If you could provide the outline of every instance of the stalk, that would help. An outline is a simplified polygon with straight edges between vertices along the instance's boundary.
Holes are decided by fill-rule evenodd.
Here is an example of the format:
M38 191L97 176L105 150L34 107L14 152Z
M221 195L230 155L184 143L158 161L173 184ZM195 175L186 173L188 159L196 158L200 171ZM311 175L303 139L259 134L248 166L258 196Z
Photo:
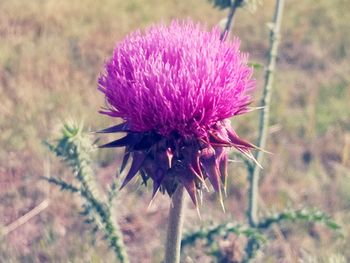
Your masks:
M271 92L273 84L276 65L276 61L278 52L278 47L280 40L280 30L282 21L283 13L284 0L276 0L276 4L273 23L270 29L270 46L269 51L268 64L265 75L265 80L262 99L261 100L261 106L263 109L260 114L259 123L259 136L257 144L258 147L264 149L266 145L269 123ZM249 170L249 184L248 203L248 222L250 226L254 228L259 225L258 210L258 201L259 195L258 186L261 170L256 164ZM248 258L252 257L258 246L256 240L252 239L248 242L246 250ZM258 164L263 162L264 151L258 151L256 158Z
M268 65L265 76L265 81L262 99L261 100L261 106L263 109L260 114L259 127L259 136L257 146L264 149L266 145L267 136L269 124L271 93L272 88L274 79L274 73L275 69L279 43L280 37L280 31L282 19L283 11L284 0L277 0L277 1L273 23L270 33L270 47L269 54ZM256 226L258 223L258 218L257 214L258 206L258 184L260 176L261 169L255 164L254 169L250 170L250 180L249 203L248 215L249 217L249 224L252 226ZM257 163L262 163L263 159L264 151L258 151L256 157Z
M180 184L172 197L170 206L169 215L168 230L166 239L165 258L165 263L180 263L180 252L182 233L182 229L184 218L185 203L184 192L184 187Z

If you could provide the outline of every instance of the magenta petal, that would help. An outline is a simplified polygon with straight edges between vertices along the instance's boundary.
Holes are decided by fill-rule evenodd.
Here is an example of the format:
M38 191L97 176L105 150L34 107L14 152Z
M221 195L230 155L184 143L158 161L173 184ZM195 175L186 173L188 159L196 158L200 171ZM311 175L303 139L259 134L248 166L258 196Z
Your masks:
M193 136L200 137L205 135L207 129L217 121L226 119L244 111L250 101L250 94L255 85L252 81L252 69L247 63L247 55L239 51L240 42L238 38L222 42L220 38L220 31L217 27L208 31L205 27L187 20L188 21L174 21L168 25L157 25L130 34L115 47L113 55L106 64L105 71L99 78L99 90L104 93L108 108L101 113L127 120L135 131L142 132L155 131L162 136L169 136L175 131L181 136Z

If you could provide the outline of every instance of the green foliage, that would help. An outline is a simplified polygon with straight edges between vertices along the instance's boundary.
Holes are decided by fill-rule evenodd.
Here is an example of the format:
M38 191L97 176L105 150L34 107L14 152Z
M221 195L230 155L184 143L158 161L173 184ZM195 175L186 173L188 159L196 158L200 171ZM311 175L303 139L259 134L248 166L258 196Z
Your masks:
M315 208L302 208L304 209L296 210L288 209L284 211L265 218L260 221L257 227L261 229L265 229L269 228L273 224L280 224L284 222L293 222L298 221L310 223L318 223L322 224L326 226L330 229L334 231L340 231L341 227L329 216L323 212Z
M238 223L228 223L220 224L208 227L204 227L199 230L185 234L181 244L183 248L190 246L197 242L199 240L204 240L207 246L211 247L218 238L225 239L231 234L233 234L246 237L248 241L246 248L246 255L242 262L248 262L255 257L257 252L261 247L261 246L267 242L267 238L264 233L269 228L274 224L279 224L291 222L319 223L340 234L340 227L332 218L316 208L305 208L297 210L287 209L286 210L260 220L259 224L255 227L251 227Z
M198 230L197 231L185 234L182 240L182 248L187 247L185 246L193 245L196 241L201 240L205 240L208 245L210 245L214 242L216 238L226 238L230 234L234 234L238 236L244 236L247 238L253 238L259 242L265 242L265 238L258 229L251 228L245 225L237 223L224 223L222 224L216 225Z
M192 245L199 240L204 240L207 246L212 248L215 247L214 243L219 239L227 239L230 234L234 234L237 236L243 236L247 238L248 242L247 247L250 249L249 258L246 262L251 258L255 257L255 253L266 241L266 239L262 232L259 229L250 227L239 223L224 223L222 224L216 225L209 227L203 228L197 231L190 233L186 234L182 240L182 248ZM220 253L218 253L217 248L210 252L212 256L220 257Z
M50 183L59 186L62 191L68 191L74 193L79 192L79 189L71 184L67 182L60 178L52 177L44 177L42 178L46 180Z
M112 183L110 188L108 192L107 198L108 198L107 204L110 208L112 206L113 202L114 199L116 198L118 189L119 182L118 180L114 180Z
M59 178L54 177L44 178L51 183L60 186L61 190L65 190L79 194L83 201L82 210L80 213L85 218L84 222L92 226L92 231L94 234L99 230L103 232L105 238L115 253L120 262L125 263L129 262L123 242L123 237L118 224L114 220L114 216L112 212L112 201L116 193L117 186L114 182L106 202L99 197L91 166L90 152L94 148L93 144L87 135L83 133L83 128L82 124L78 125L75 124L65 123L62 128L60 137L57 139L55 144L45 143L52 152L58 157L64 161L67 166L71 168L79 185L78 188L72 185Z
M83 134L83 124L65 123L62 129L60 138L56 141L56 145L51 144L45 141L45 143L51 151L55 153L57 157L61 158L73 171L77 177L82 176L91 176L92 171L90 167L91 160L89 154L93 148L93 145L89 137Z

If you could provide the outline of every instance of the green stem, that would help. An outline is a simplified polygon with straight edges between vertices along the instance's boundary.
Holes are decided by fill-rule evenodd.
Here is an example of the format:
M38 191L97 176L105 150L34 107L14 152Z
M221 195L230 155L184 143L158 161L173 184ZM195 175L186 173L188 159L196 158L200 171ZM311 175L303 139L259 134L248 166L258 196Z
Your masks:
M261 105L263 108L260 115L259 126L259 136L257 146L263 149L265 148L266 144L269 122L270 109L271 93L272 88L274 79L274 74L276 63L279 42L280 36L280 31L282 19L283 11L284 0L277 0L274 18L273 25L270 31L270 44L268 65L265 76L265 81ZM258 184L260 176L261 170L256 164L254 168L249 171L250 175L249 205L248 211L249 223L252 226L256 226L258 223L258 218L257 214L258 206ZM263 159L264 151L258 151L256 157L257 163L262 163Z
M58 140L57 145L46 143L49 149L64 161L72 170L76 178L79 183L79 187L70 184L59 178L46 178L49 182L59 186L64 190L68 190L72 192L77 192L84 201L82 215L87 217L86 222L95 224L94 231L99 229L103 231L105 239L109 242L110 247L113 249L118 260L122 263L129 263L128 258L123 240L123 236L119 226L111 203L113 199L116 186L114 182L111 192L106 201L100 198L95 179L94 172L91 166L91 159L89 154L92 146L90 141L82 132L82 126L71 125L67 123L62 130L62 137Z
M172 197L172 202L170 206L168 228L167 236L166 240L165 257L165 263L180 263L180 252L182 233L182 229L184 217L185 204L184 197L184 189L182 185L179 185Z
M261 100L261 105L263 109L260 114L259 125L259 136L257 146L264 149L266 145L269 123L271 92L274 79L274 73L276 65L276 61L278 52L278 47L280 39L280 30L282 21L283 13L284 0L276 0L276 4L273 22L270 32L270 45L267 69L265 75L265 80L262 99ZM258 187L261 170L255 163L254 167L248 170L249 174L249 178L248 209L248 222L251 227L255 228L259 226L258 209L258 200L259 194ZM259 247L258 242L253 238L248 241L246 249L246 258L243 262L247 262L254 257L256 251ZM263 161L264 151L259 151L256 156L257 163L262 163Z
M108 237L110 244L121 263L129 263L128 255L127 254L125 245L123 239L123 235L118 223L115 219L116 219L115 212L114 214L113 209L110 213L110 214L106 219L106 223L105 221L106 227L107 237Z
M94 191L93 181L87 178L89 174L90 169L87 167L83 167L78 173L77 178L81 182L82 186L81 194L84 199L93 207L95 211L99 216L100 220L103 224L103 231L104 229L106 239L108 240L111 247L114 251L116 256L121 263L129 263L128 257L125 246L123 240L123 236L118 224L116 221L114 221L115 216L111 208L98 199Z

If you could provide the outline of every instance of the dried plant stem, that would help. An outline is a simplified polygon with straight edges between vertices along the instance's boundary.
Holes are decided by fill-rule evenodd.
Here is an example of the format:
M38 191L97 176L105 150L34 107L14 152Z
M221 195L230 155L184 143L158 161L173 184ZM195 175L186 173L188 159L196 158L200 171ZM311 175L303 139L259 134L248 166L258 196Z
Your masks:
M29 212L22 216L12 223L5 227L0 231L0 236L5 236L19 227L24 224L37 215L47 208L49 205L49 201L50 200L46 199L43 201Z
M173 195L171 200L172 202L170 207L168 223L168 230L166 239L165 258L165 263L180 263L180 250L182 234L182 229L184 217L185 213L184 214L185 206L184 189L182 185L179 185L177 189Z

